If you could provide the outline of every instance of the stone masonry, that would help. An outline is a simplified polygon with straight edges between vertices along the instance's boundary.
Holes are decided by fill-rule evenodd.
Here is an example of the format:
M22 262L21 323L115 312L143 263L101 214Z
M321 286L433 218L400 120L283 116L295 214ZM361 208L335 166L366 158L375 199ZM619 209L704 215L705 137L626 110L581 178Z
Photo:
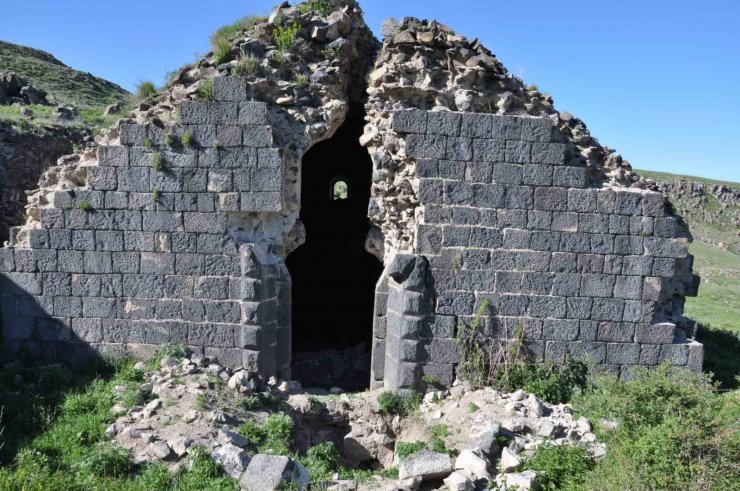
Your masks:
M619 188L614 189L590 187L587 167L566 166L566 145L552 141L557 136L549 119L412 110L394 113L393 129L404 137L407 155L415 159L423 218L416 231L416 252L428 260L437 303L425 302L419 289L390 281L386 315L376 318L376 352L373 366L383 363L383 370L374 370L374 385L391 375L393 387L419 387L421 375L428 372L447 385L454 379L454 366L459 360L458 347L452 338L459 322L471 322L484 300L491 308L484 314L492 336L510 340L519 326L528 349L535 359L562 362L568 357L589 359L627 377L630 367L663 363L700 369L703 356L702 344L686 341L686 333L675 325L680 322L684 295L696 295L697 278L690 273L689 242L676 217L668 215L665 197L657 192ZM421 337L430 337L431 341L419 346Z
M471 322L484 303L488 305L481 321L491 339L512 340L519 331L533 360L586 358L626 378L634 366L672 365L700 370L704 353L683 313L684 297L697 294L698 278L692 274L688 228L660 193L646 189L619 156L592 138L581 121L553 109L551 98L525 88L478 41L469 41L434 21L405 20L385 27L383 47L371 35L354 0L332 0L336 12L325 18L284 4L237 43L235 51L259 59L259 69L250 77L228 75L236 63L217 64L212 54L177 75L174 85L112 128L94 157L89 152L47 171L29 200L27 224L12 229L9 242L0 251L0 303L4 360L23 353L68 363L83 363L100 355L148 356L162 343L179 343L233 368L244 367L265 377L291 378L291 277L284 260L307 236L300 218L301 158L314 143L331 137L347 116L350 103L365 103L366 123L361 141L373 161L367 247L386 267L376 286L370 386L394 389L422 388L424 374L451 385L461 358L456 338L460 324ZM302 26L292 53L281 53L272 36L276 27L290 24ZM199 99L198 90L204 79L213 79L213 100ZM295 70L310 74L308 83L295 84Z

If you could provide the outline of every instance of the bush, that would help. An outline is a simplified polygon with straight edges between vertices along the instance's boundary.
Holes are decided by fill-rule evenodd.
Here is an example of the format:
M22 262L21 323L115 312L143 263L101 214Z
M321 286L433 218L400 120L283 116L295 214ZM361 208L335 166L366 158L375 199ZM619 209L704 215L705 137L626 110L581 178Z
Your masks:
M435 452L444 453L448 452L445 442L445 438L449 435L449 430L447 426L443 424L432 425L428 430L428 434L430 439L430 449Z
M340 461L340 455L334 443L329 441L310 448L304 457L300 458L301 463L305 466L310 473L312 482L316 483L332 479L333 474L340 472L342 468Z
M574 399L574 408L594 423L603 417L620 423L616 431L601 431L601 438L606 440L609 450L606 458L598 464L588 477L586 484L604 489L645 489L645 483L650 483L650 489L729 489L740 480L740 470L736 463L740 454L740 434L733 428L740 410L740 399L737 393L719 394L704 376L683 371L673 375L667 366L656 370L637 369L631 381L624 383L613 377L602 376L594 378L591 389Z
M276 454L277 455L286 455L290 454L293 443L293 436L294 422L289 416L283 413L278 413L269 415L261 427L250 420L240 425L239 432L249 440L249 449L255 452Z
M543 491L555 491L565 489L576 489L582 486L589 471L594 468L595 462L592 456L582 447L571 445L555 445L546 443L538 447L534 455L524 463L524 469L536 471L540 479L540 485Z
M157 93L157 89L153 82L149 81L141 81L136 87L136 97L140 100L148 99Z
M206 79L201 81L196 91L196 95L200 98L206 100L213 100L213 79Z
M292 51L298 38L301 29L300 25L294 23L286 26L277 26L275 29L273 34L274 38L274 42L278 50L284 53L287 53Z
M134 465L127 452L106 442L96 445L86 454L84 458L76 462L73 468L79 472L88 473L100 477L120 477L130 473L134 470Z
M259 71L261 60L251 55L243 56L239 58L236 65L232 67L231 74L237 76L242 76L247 77L256 75Z
M588 369L583 362L569 361L564 365L556 365L550 362L539 364L527 363L515 364L510 367L508 376L509 384L508 389L523 389L550 403L556 404L569 402L575 391L585 389Z
M334 7L330 3L325 0L309 0L299 5L298 8L300 12L305 13L311 12L315 14L323 17L327 17L334 11Z
M232 60L232 49L231 42L227 39L218 39L213 47L215 59L216 64L222 64Z
M385 391L378 398L379 407L381 412L396 415L405 416L415 411L421 403L422 398L420 394L413 392L403 396L395 392Z
M426 449L425 443L420 441L414 442L397 442L395 446L395 452L399 460L399 461L403 461L410 455L415 453Z

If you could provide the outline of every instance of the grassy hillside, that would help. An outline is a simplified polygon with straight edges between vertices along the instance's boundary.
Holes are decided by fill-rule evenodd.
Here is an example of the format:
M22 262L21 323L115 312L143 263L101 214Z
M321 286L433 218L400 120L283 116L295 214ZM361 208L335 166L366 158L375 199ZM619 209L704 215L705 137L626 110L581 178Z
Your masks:
M130 94L118 85L93 75L70 68L50 54L43 51L6 42L0 40L0 72L14 72L32 84L47 91L51 102L57 104L73 105L79 108L88 108L102 106L125 100Z
M740 333L740 229L737 224L737 218L740 213L740 202L730 203L722 202L710 193L700 197L693 196L673 190L668 193L675 207L687 220L695 240L689 251L695 256L694 270L701 276L701 284L698 297L686 299L686 315L703 324ZM705 185L708 192L713 186L720 185L740 190L740 183L713 180L697 177L638 170L639 174L652 179L659 183L693 182Z

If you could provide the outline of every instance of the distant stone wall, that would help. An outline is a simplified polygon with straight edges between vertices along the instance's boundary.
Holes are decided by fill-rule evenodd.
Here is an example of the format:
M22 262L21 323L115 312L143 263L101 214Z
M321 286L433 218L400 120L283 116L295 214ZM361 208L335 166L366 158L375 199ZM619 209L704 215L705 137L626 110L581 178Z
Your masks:
M420 301L430 295L414 288L400 295L399 284L379 285L378 295L387 299L387 310L376 317L376 350L374 358L374 386L419 387L423 373L431 373L444 383L451 383L459 356L453 333L460 322L470 323L485 300L491 307L482 320L491 337L510 340L519 326L530 355L533 359L563 362L568 357L589 359L627 377L632 366L663 363L701 369L703 345L686 339L686 333L675 325L682 323L683 296L696 294L699 279L691 274L690 237L680 220L668 212L662 193L622 188L606 189L592 179L588 167L567 165L567 146L559 142L549 119L412 110L393 113L392 129L404 138L406 156L415 159L422 219L416 230L416 257L428 260L435 301ZM432 330L429 326L449 326Z

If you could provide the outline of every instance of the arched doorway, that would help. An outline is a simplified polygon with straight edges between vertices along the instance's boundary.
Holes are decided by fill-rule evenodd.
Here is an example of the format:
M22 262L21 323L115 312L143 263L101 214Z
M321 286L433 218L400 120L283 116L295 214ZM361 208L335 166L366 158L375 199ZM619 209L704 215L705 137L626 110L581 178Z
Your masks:
M300 217L306 228L306 242L289 255L286 262L292 280L292 378L301 382L304 386L329 388L335 386L354 391L369 387L374 291L375 285L382 271L382 264L364 249L364 245L370 225L367 212L371 183L372 164L367 151L358 142L364 123L361 105L351 109L346 121L331 139L316 144L303 157L301 173L301 206Z

